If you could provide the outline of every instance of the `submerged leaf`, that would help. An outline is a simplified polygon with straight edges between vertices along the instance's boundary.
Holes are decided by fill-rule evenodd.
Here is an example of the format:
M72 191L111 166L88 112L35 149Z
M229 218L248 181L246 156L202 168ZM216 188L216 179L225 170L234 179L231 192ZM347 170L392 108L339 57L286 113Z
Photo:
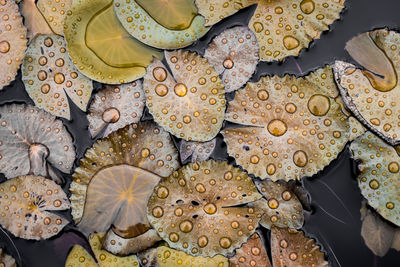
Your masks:
M204 56L208 59L208 62L214 66L217 72L222 73L222 80L225 86L226 92L231 92L236 90L243 86L250 78L254 72L259 60L258 50L259 51L258 43L253 33L248 29L250 28L239 26L241 27L236 27L226 30L217 36L209 46L206 51Z
M115 255L126 256L126 255L135 254L154 245L157 242L161 240L157 233L154 229L150 229L144 233L136 237L128 238L124 238L120 236L112 229L110 229L105 236L103 241L103 245L104 249L110 252Z
M287 182L274 182L267 180L261 180L263 181L256 180L255 183L258 189L264 197L264 199L254 202L251 206L253 206L264 211L264 215L261 219L260 224L264 227L269 229L273 226L282 227L282 228L287 227L297 229L301 228L304 222L303 209L301 204L297 197L289 188Z
M303 232L285 228L283 229L273 227L271 231L271 250L274 267L296 267L300 266L307 267L327 267L328 263L325 259L324 255L321 251L319 246L315 244L315 240L306 237Z
M240 170L229 165L225 162L209 160L198 163L191 163L175 172L156 187L148 203L148 217L151 224L158 232L161 237L173 248L178 249L192 255L199 255L211 257L217 254L225 255L241 245L255 230L262 214L260 210L242 205L262 198L249 176Z
M140 78L145 74L146 68L151 62L154 56L161 58L161 53L157 50L149 47L132 37L123 27L118 20L114 11L113 0L75 0L72 5L65 20L64 32L69 54L80 72L92 79L103 83L112 84L119 84L131 82Z
M86 111L87 106L90 99L93 88L92 81L80 73L73 64L68 55L65 42L63 38L57 35L39 35L31 43L25 55L22 70L22 77L26 90L37 106L57 116L70 120L70 109L68 97L82 110Z
M180 157L182 162L186 161L191 155L191 162L198 162L207 160L213 152L215 148L216 142L216 138L215 138L210 141L206 142L194 142L182 140L180 144Z
M114 4L117 16L127 31L133 36L145 44L162 49L174 49L188 46L207 33L210 27L205 27L205 18L197 14L197 10L193 0L171 0L167 1L161 0L133 0L129 1L123 0L115 0Z
M108 166L97 172L91 179L88 185L84 209L82 218L78 225L81 230L87 233L100 232L106 232L112 225L121 231L126 232L134 236L142 234L143 225L148 225L146 214L146 205L155 185L159 182L160 177L150 172L128 165L124 164L115 166ZM139 233L136 232L139 227Z
M5 253L3 249L0 248L0 266L3 267L17 267L17 265L14 258L11 256Z
M392 226L385 221L380 218L376 213L367 210L365 216L363 216L362 221L361 234L367 247L376 255L381 257L385 256L388 251L392 247L398 250L400 249L396 247L396 236L400 234L400 229ZM365 203L362 208L366 207Z
M288 56L297 56L303 48L307 48L313 39L318 39L323 31L329 30L329 25L340 17L340 13L343 9L345 0L286 0L276 1L254 0L222 1L218 0L196 0L196 4L199 9L199 13L206 17L207 25L211 25L243 8L257 3L257 8L249 23L249 28L254 32L259 43L261 60L265 61L282 60Z
M251 173L263 179L269 177L273 180L284 179L284 180L299 179L305 176L312 176L329 164L342 151L349 137L347 117L342 113L340 106L335 100L338 94L330 67L325 67L303 78L298 78L291 76L280 77L276 76L262 78L258 83L248 83L245 89L237 91L234 100L229 103L229 107L225 116L227 121L240 124L246 127L227 128L223 133L229 155L235 158L237 163Z
M364 134L351 143L350 148L353 154L353 158L362 162L359 168L361 172L358 181L361 192L368 202L370 206L377 210L378 213L386 219L399 226L400 226L400 200L397 189L400 188L400 179L399 175L400 165L400 158L395 149L369 131Z
M22 18L17 5L14 0L4 0L1 2L0 17L0 69L1 67L0 76L0 90L11 83L15 78L22 62L25 50L27 49L27 40L26 38L27 30L23 24Z
M154 59L153 63L148 67L144 82L147 105L156 122L169 132L178 137L190 141L200 141L202 142L210 140L216 136L222 126L226 103L225 96L225 91L218 74L208 61L195 53L180 51L165 52L166 59L172 74L167 69L160 60Z
M61 121L54 116L36 107L20 104L2 105L0 109L0 172L4 173L7 178L30 174L49 177L58 182L62 180L53 170L54 167L65 173L69 173L72 167L76 156L74 147L71 136Z
M178 154L170 137L169 134L153 123L149 122L137 124L131 125L112 133L107 137L96 142L91 149L87 150L85 156L80 162L80 167L78 167L73 175L73 181L70 186L71 196L72 215L76 223L79 223L82 217L88 190L91 186L92 180L99 175L104 176L97 181L101 183L105 179L111 179L102 175L116 168L122 171L125 166L127 170L134 170L141 174L149 173L149 178L155 181L157 176L166 177L179 167ZM140 190L140 188L129 188L130 194L135 190ZM113 190L118 190L125 185L119 185ZM142 201L148 201L144 197ZM89 221L87 227L91 227ZM123 178L128 180L129 177ZM99 205L108 203L100 203ZM108 212L104 209L103 212Z
M52 211L60 211L70 209L70 204L67 197L62 188L50 180L39 176L21 176L16 178L8 180L0 185L0 210L2 210L0 217L0 224L14 235L26 239L32 239L37 240L46 239L58 234L69 222L65 219L51 212Z
M138 123L142 115L145 103L145 100L142 82L139 80L129 84L124 84L117 86L107 86L95 95L88 110L89 112L87 117L89 122L89 130L93 138L98 136L99 132L103 132L100 138L108 136L110 133L133 123Z
M400 59L399 55L400 47L400 34L394 31L382 30L378 30L358 35L347 43L346 49L349 53L361 66L361 69L351 64L339 61L335 65L335 75L341 94L346 105L355 115L359 121L382 138L387 142L393 145L400 144L400 121L398 117L399 110L397 101L400 97Z
M242 245L242 247L236 250L234 257L229 259L230 267L249 267L247 266L256 267L271 267L270 259L269 258L265 247L263 241L258 233L254 233L247 241L247 242Z

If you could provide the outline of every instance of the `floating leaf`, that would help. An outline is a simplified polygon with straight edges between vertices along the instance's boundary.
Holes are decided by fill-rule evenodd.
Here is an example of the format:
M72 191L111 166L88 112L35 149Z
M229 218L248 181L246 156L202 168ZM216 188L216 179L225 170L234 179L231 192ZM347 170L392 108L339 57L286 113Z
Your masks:
M166 177L179 167L178 153L174 146L169 134L153 123L149 122L131 125L112 133L107 137L96 142L91 149L87 150L85 156L80 162L80 167L78 167L73 175L73 181L70 187L71 195L72 216L77 224L81 220L87 196L88 187L95 176L112 170L108 168L120 168L124 166L129 170L136 170L140 173L151 172L155 174L149 174L149 178L154 178L155 175ZM129 189L134 191L134 188Z
M346 105L355 115L359 121L382 138L387 142L393 145L400 145L400 121L398 117L400 110L396 101L400 98L400 84L399 80L400 72L400 59L399 55L400 47L400 34L393 31L383 30L376 30L376 31L364 33L355 37L347 43L346 49L349 53L363 68L358 68L351 64L339 61L334 65L335 75L341 94Z
M64 25L64 21L68 11L72 4L73 0L38 0L37 7L51 28L53 32L59 35L63 35ZM28 0L23 0L26 1Z
M293 76L277 77L265 77L256 83L248 83L245 89L237 91L234 100L230 102L225 118L229 121L247 126L227 129L223 133L229 155L235 158L237 163L251 173L263 179L269 176L272 180L285 179L283 180L299 179L304 176L312 176L329 164L343 149L348 139L348 123L347 118L342 112L340 106L335 100L338 94L330 67L325 67L303 78L297 78Z
M197 14L197 10L193 0L176 0L172 1L154 0L115 0L115 11L121 23L130 34L145 44L162 49L174 49L188 46L207 33L210 27L205 27L205 18Z
M388 223L382 219L374 212L372 212L366 208L366 204L364 203L361 208L366 210L366 213L361 217L362 221L361 234L367 247L376 255L381 257L385 256L388 251L392 247L398 250L400 249L396 247L396 236L400 234L400 229L392 226Z
M22 70L22 77L26 90L37 106L57 116L70 120L70 108L67 96L82 110L86 111L87 105L90 99L93 88L92 81L80 73L73 64L68 55L63 37L55 35L39 35L31 43L25 55Z
M65 267L97 267L99 266L93 258L83 247L79 245L75 245L69 253L65 263Z
M106 86L106 88L102 90L95 95L89 108L89 113L87 117L89 122L89 130L93 138L97 136L100 132L104 131L100 137L105 137L111 133L132 123L138 123L142 115L145 103L145 100L142 82L138 80L130 84L124 84L117 86Z
M187 254L181 251L175 250L165 246L161 246L157 248L158 267L173 267L181 265L184 266L192 266L215 267L229 267L228 259L221 255L217 255L213 257L207 257L197 256L195 257Z
M0 248L0 266L5 267L17 267L17 265L14 258L11 256L5 253L3 249Z
M271 231L271 251L274 267L296 267L300 266L327 267L328 263L324 257L324 253L321 252L319 246L315 244L315 240L306 237L303 232L285 228L283 229L273 227Z
M271 267L270 259L269 258L262 239L260 238L259 234L255 233L248 239L246 243L243 244L241 248L237 249L235 252L235 256L229 259L230 265L232 267L245 267L249 266L254 267Z
M18 6L13 0L4 0L1 2L0 17L0 64L1 69L0 76L0 90L11 83L15 78L22 62L23 56L27 46L26 47L27 40L26 38L27 30L23 24L21 14L19 13Z
M180 144L180 157L182 162L186 161L191 155L191 162L198 162L207 160L213 152L215 148L216 143L216 139L215 138L210 141L206 142L194 142L182 140Z
M35 0L23 0L20 6L21 9L21 13L24 18L24 22L27 28L27 36L30 42L37 36L41 34L54 34L53 30L50 27L46 20L43 16L39 10L36 5Z
M243 206L237 206L257 200L261 197L251 179L246 173L229 165L225 162L209 160L198 163L191 163L180 169L157 186L148 203L148 217L151 224L159 234L170 246L195 256L199 255L211 257L217 254L225 255L237 248L254 232L263 212L256 209Z
M80 229L87 233L100 232L106 232L112 225L121 231L128 232L133 232L134 236L142 234L142 225L148 225L146 214L147 202L155 186L159 182L160 177L148 171L128 165L124 164L115 166L108 166L97 172L90 180L88 185L84 209L82 218L78 225Z
M96 258L96 260L82 247L78 245L75 245L69 254L64 267L126 267L139 266L139 263L135 255L124 257L119 257L112 254L106 251L101 249L102 241L104 234L96 234L89 237L90 246Z
M400 188L400 179L399 175L400 165L400 159L394 148L370 132L367 132L352 142L350 148L353 154L353 158L362 162L359 168L361 172L358 180L360 189L364 197L368 200L368 204L375 209L381 215L386 219L399 226L400 226L400 201L397 188Z
M11 178L23 175L30 174L49 177L58 182L63 181L55 172L53 168L56 168L65 173L69 173L73 165L75 158L75 150L71 136L61 121L54 116L36 107L20 104L2 105L0 109L0 172L4 173L7 178Z
M216 71L222 74L222 80L225 86L226 92L231 92L236 90L243 86L251 77L255 70L259 60L259 56L258 54L259 50L258 43L254 35L249 28L240 26L241 27L236 27L226 30L217 36L209 46L205 53L205 58L207 58L209 63L215 67Z
M146 97L146 103L156 122L169 132L178 137L190 141L208 141L215 137L222 126L226 103L224 88L218 74L212 66L208 64L207 60L195 53L179 51L165 52L165 56L172 73L172 76L162 62L156 59L153 62L148 68L144 80L144 85Z
M286 227L297 229L301 228L304 222L303 209L301 204L297 197L289 188L287 182L274 182L267 180L261 180L263 181L256 180L255 183L258 189L264 197L264 199L255 202L251 205L264 211L264 214L260 222L263 227L270 229L272 225L283 228Z
M103 248L115 255L126 256L126 255L135 254L154 245L157 242L161 240L157 233L154 229L150 229L144 233L136 237L130 238L124 238L120 236L112 229L110 229L104 238L103 243Z
M21 176L16 178L8 180L0 185L0 218L0 224L14 235L21 238L39 240L46 239L58 234L69 222L65 219L51 212L52 211L60 211L70 209L70 204L67 197L62 188L50 180L39 176Z
M149 47L132 37L123 27L114 13L113 0L75 0L72 5L65 20L64 33L67 43L69 55L73 60L80 72L92 79L103 83L112 84L116 84L129 83L142 77L146 73L146 68L151 62L154 57L161 58L161 53L157 50Z
M302 0L280 1L248 0L229 1L209 0L196 0L196 4L199 9L199 13L206 17L206 25L211 25L243 8L254 4L258 4L256 10L249 23L249 27L255 34L260 46L260 56L263 61L283 60L286 56L297 56L303 48L307 48L313 39L318 39L323 31L329 30L329 25L340 18L340 13L343 9L345 0Z
M365 133L367 130L355 117L351 116L350 116L348 120L349 120L349 133L350 131L349 141L353 141L354 140Z

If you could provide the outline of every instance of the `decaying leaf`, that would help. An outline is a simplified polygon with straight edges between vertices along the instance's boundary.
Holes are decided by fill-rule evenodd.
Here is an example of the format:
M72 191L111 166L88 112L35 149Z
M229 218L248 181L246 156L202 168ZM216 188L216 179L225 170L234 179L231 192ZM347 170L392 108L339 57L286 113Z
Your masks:
M287 227L295 229L299 229L303 226L304 220L303 210L302 205L295 194L290 190L287 183L282 181L277 182L273 182L269 180L256 180L255 184L263 196L264 198L251 204L250 205L264 211L260 224L264 227L269 229L273 226L282 227L282 228Z
M229 259L230 267L249 267L247 266L256 267L271 267L270 259L269 258L265 247L263 241L258 233L255 233L241 247L235 251L235 256Z
M135 170L139 174L144 174L149 172L149 178L154 181L157 176L166 177L179 167L178 153L168 133L161 128L150 122L131 125L112 133L107 137L98 141L86 152L85 156L80 162L80 167L78 167L73 175L73 181L70 186L71 196L72 216L77 224L81 221L82 215L87 197L88 188L95 177L99 175L103 176L108 172L116 168L121 171L125 168L128 170ZM133 190L140 190L140 188L130 188L127 197L130 196ZM96 179L100 183L105 179L110 179L107 177ZM113 190L119 190L123 185L119 185ZM100 202L99 205L106 205L107 203ZM147 199L142 200L147 202Z
M88 185L84 209L82 218L78 225L81 230L87 233L100 232L106 232L112 225L120 231L135 236L142 234L143 229L143 225L148 225L146 214L146 204L155 186L160 180L159 176L143 169L124 164L115 166L108 166L97 172L90 180Z
M155 47L163 49L173 49L185 47L191 44L208 32L209 27L205 27L205 20L203 16L197 14L197 10L193 0L175 0L171 1L157 0L115 0L114 4L117 16L122 24L129 33L137 39L146 44Z
M21 176L16 178L8 180L0 185L0 218L0 224L14 235L21 238L39 240L46 239L58 234L65 225L69 223L66 219L59 216L50 211L60 211L70 209L70 204L67 197L62 188L52 181L43 177L37 176Z
M172 73L170 73L160 60L154 59L153 63L147 68L147 72L144 79L144 85L146 97L146 103L156 122L169 132L178 137L190 141L208 141L215 137L222 126L226 103L224 86L223 86L218 74L212 66L203 58L195 53L180 51L165 52L165 57Z
M347 116L342 113L340 106L334 99L339 95L333 79L333 74L330 67L325 67L303 78L298 78L288 75L281 78L277 76L262 78L258 83L248 83L245 89L237 91L234 100L230 102L225 118L228 121L242 125L246 127L229 128L223 131L224 139L227 144L229 155L235 158L237 163L251 173L263 179L269 177L273 180L284 179L284 180L299 179L304 176L312 176L329 164L342 150L348 140L349 133Z
M139 263L137 257L133 255L125 257L119 257L114 255L110 253L105 250L102 250L101 246L104 234L96 234L89 237L90 246L96 258L96 260L82 247L78 245L75 245L69 254L65 263L65 267L139 267Z
M139 261L141 265L139 266L144 267L159 267L158 260L157 247L153 247L148 249L147 249L138 253L137 256Z
M22 68L22 79L25 85L26 90L37 106L57 116L70 120L70 110L68 96L81 110L86 111L87 106L90 99L93 88L92 81L80 73L73 64L68 55L63 37L56 35L39 35L31 43L25 55Z
M261 198L261 197L251 179L247 174L239 169L227 164L226 162L209 160L198 163L191 163L175 172L156 187L148 203L148 216L150 223L162 238L168 242L169 246L195 256L199 255L211 257L217 254L225 255L240 247L255 230L262 214L260 210L243 205Z
M400 98L400 84L399 80L400 72L400 34L396 32L383 29L361 34L355 37L347 43L346 49L349 53L361 66L361 69L351 64L339 61L334 65L335 75L341 94L346 105L355 115L359 121L382 138L387 142L393 145L400 145L400 121L398 115L400 110L396 101Z
M239 26L224 31L216 37L206 50L204 57L208 59L208 62L214 66L217 72L221 73L223 84L224 82L226 92L231 92L236 90L243 86L251 77L255 70L259 60L259 48L258 43L252 31L247 27Z
M17 267L17 265L14 258L11 256L7 254L6 254L4 250L0 248L0 266L3 267Z
M191 155L191 162L198 162L207 160L213 152L215 148L216 144L216 140L215 138L210 141L206 142L198 142L188 141L182 140L180 144L180 157L182 162L186 161Z
M362 209L367 210L362 218L362 223L361 234L363 238L365 243L372 252L376 255L382 257L392 248L399 250L400 249L396 244L396 237L400 235L400 228L391 226L391 225L382 219L374 212L366 208L366 204L363 204Z
M104 249L115 255L124 256L137 253L146 249L152 246L157 242L161 240L157 233L154 229L150 229L144 233L136 237L129 238L125 238L120 236L111 228L106 234L103 240L103 244Z
M327 267L329 263L325 260L324 253L320 252L320 247L315 244L315 240L306 237L303 232L285 228L279 228L273 227L271 231L271 251L274 267L297 267L301 266L306 267Z
M145 100L142 82L139 80L129 84L124 84L117 86L106 86L106 88L97 93L94 97L88 110L89 112L87 117L89 122L89 130L93 138L103 131L103 132L100 138L108 136L110 133L133 123L138 123L142 115L145 104Z
M361 192L368 202L370 206L377 210L378 213L386 219L399 226L400 226L400 198L398 192L398 188L400 188L400 178L399 174L400 166L400 157L396 152L395 148L387 144L382 140L369 131L364 134L351 143L350 148L353 154L353 158L363 162L359 166L361 173L358 180Z
M142 77L146 73L146 68L151 62L154 57L161 58L161 53L157 50L149 47L132 37L123 27L120 23L114 12L113 0L77 0L72 3L71 8L65 19L64 32L69 54L80 72L92 79L103 83L112 84L116 84L129 83Z
M27 28L27 36L30 42L37 36L41 34L55 34L51 28L44 17L39 10L36 5L35 0L23 0L20 5L21 13L24 18L24 21Z
M348 120L349 120L349 130L350 134L349 137L349 141L353 141L354 140L365 133L367 130L355 117L351 116L350 116Z
M90 254L83 247L79 245L75 245L69 253L65 263L65 267L97 267L99 266Z
M5 86L9 85L15 78L22 62L25 50L27 49L27 40L26 38L27 30L23 24L21 15L19 12L18 5L12 0L2 0L0 4L0 66L1 70L0 75L0 91Z
M54 116L36 107L22 104L12 104L0 106L0 172L4 173L7 178L11 178L23 175L31 174L41 176L48 177L59 183L63 180L57 175L54 169L57 169L65 173L69 173L73 165L75 158L75 150L71 136L61 121Z
M323 31L329 30L329 25L340 18L340 13L343 9L345 0L284 0L276 1L254 0L222 1L218 0L196 0L196 4L199 9L199 13L206 17L206 25L212 25L216 23L220 20L250 5L257 4L257 8L249 22L249 27L255 34L260 46L260 58L264 61L282 60L288 56L297 56L302 49L308 47L310 43L313 39L318 39Z

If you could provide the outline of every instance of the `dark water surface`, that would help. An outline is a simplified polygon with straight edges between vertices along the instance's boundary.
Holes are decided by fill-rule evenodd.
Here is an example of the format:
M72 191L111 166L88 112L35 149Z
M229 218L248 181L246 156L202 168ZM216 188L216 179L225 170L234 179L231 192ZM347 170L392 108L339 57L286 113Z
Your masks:
M361 198L354 172L355 165L350 158L348 148L339 157L320 173L310 178L303 179L303 184L310 194L312 203L312 212L307 214L304 229L308 236L314 237L328 255L330 266L347 267L400 267L400 252L390 250L386 256L382 258L374 256L365 245L360 233L361 226L360 217ZM347 0L341 19L333 24L330 32L322 34L321 39L315 41L311 44L311 48L303 51L298 58L291 57L280 63L260 63L251 81L257 81L262 76L274 74L281 75L288 74L303 75L326 64L332 63L336 60L353 61L344 50L345 43L354 36L359 33L378 28L386 27L399 30L400 26L400 0ZM12 241L0 230L0 247L5 247L8 253L14 256L20 266L35 267L55 267L64 266L65 259L71 247L76 244L88 246L84 238L73 225L68 225L62 233L48 241L34 242L12 237ZM79 159L87 149L93 143L87 130L86 114L72 104L72 120L64 122L74 138ZM206 36L187 49L203 53L207 45L213 37L227 28L238 25L246 25L256 7L250 7L214 26ZM34 104L25 92L20 73L16 81L0 92L0 104L15 102ZM217 150L213 157L217 159L226 159L234 161L226 155L226 146L220 137L217 143ZM63 188L68 191L71 175L64 175L68 182ZM263 231L268 238L268 231ZM0 180L5 178L0 176Z

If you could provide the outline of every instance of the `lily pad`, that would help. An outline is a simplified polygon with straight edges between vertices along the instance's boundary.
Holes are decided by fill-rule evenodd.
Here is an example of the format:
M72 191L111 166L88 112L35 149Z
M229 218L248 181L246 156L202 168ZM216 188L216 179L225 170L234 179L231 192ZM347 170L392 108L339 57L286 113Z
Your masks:
M247 242L243 244L241 248L237 249L234 256L229 259L230 267L245 267L249 266L254 267L271 267L270 260L265 247L263 241L258 233L255 233L249 238Z
M226 103L224 86L223 86L218 74L208 61L195 53L180 51L165 52L165 57L172 75L159 59L154 59L153 63L147 68L147 72L144 78L144 85L146 97L146 104L155 121L169 132L178 137L188 141L208 141L214 138L218 133L222 126Z
M251 5L257 4L257 8L249 22L249 27L255 34L260 46L260 56L261 60L266 61L282 60L288 56L297 56L303 48L307 48L313 39L318 39L323 31L329 30L329 25L340 18L340 14L344 7L345 0L297 0L275 1L253 0L223 1L215 0L196 0L196 4L199 9L199 13L206 17L206 25L212 25L224 18L233 14L239 10Z
M223 131L224 139L227 144L229 155L235 158L237 163L249 172L263 179L268 177L275 181L279 179L287 180L300 179L304 176L312 176L329 164L342 151L349 137L347 116L342 113L340 105L334 99L338 97L338 92L333 79L333 73L329 66L314 72L305 77L299 78L287 75L283 77L273 76L268 76L255 83L248 83L245 89L237 91L234 100L230 102L225 118L227 121L242 125L240 127L234 126Z
M57 175L54 169L57 169L65 173L70 173L75 157L75 150L71 136L61 121L51 114L36 107L22 104L13 104L0 106L0 172L4 173L7 178L11 178L23 175L31 174L48 177L59 183L63 180Z
M27 30L23 24L22 17L19 12L18 5L12 0L2 0L0 7L0 65L1 69L0 76L0 90L11 83L15 78L22 62L25 51L27 48L27 40L26 38Z
M226 30L217 36L207 48L204 56L208 59L208 62L214 66L217 72L218 72L222 75L222 79L226 92L231 92L236 90L243 86L251 77L254 72L259 61L259 46L254 34L248 27L239 26Z
M303 232L291 229L283 228L284 229L273 227L271 231L271 251L273 262L273 266L298 267L299 266L327 267L328 263L325 259L324 253L321 251L319 246L315 244L315 240L312 239L305 236Z
M81 221L89 189L94 178L99 175L104 176L104 174L115 168L121 169L134 170L139 173L146 174L154 181L156 176L166 177L179 167L178 153L168 133L161 128L150 122L131 125L112 133L107 137L98 141L86 152L85 156L80 162L80 166L75 171L73 175L73 181L70 186L71 196L72 216L77 224ZM106 217L107 209L101 209ZM117 190L124 184L118 184ZM98 182L102 182L103 178L101 176ZM129 192L133 192L134 188L130 188ZM107 176L103 179L109 179ZM87 226L90 227L90 221ZM147 199L142 200L147 202ZM102 202L99 204L106 204Z
M87 106L90 99L93 88L92 81L80 73L73 64L68 55L65 42L63 37L56 35L38 35L31 43L25 55L22 70L22 77L26 90L37 106L57 116L70 120L70 107L68 97L82 110L86 111Z
M75 245L69 253L65 263L65 267L97 267L99 266L93 258L83 247L79 245Z
M153 47L164 49L173 49L185 47L191 44L208 32L209 27L205 27L205 20L203 16L197 14L197 9L192 0L174 0L170 1L156 0L115 0L114 4L116 13L121 23L130 34L142 42Z
M377 212L385 218L400 227L400 200L397 188L400 188L400 179L399 175L400 165L400 158L394 147L387 144L371 132L367 132L355 140L350 146L350 148L353 154L353 158L362 162L359 166L360 173L358 180L362 195L366 198L370 206L377 210Z
M87 117L89 122L89 130L93 138L98 136L102 131L100 138L108 136L110 133L133 123L138 123L142 115L145 104L145 99L142 82L139 80L129 84L124 84L117 86L106 86L106 88L97 93L94 97L88 110L89 112Z
M248 207L244 204L260 199L261 197L251 179L246 173L229 165L225 162L209 160L198 163L191 163L175 172L156 187L148 203L148 219L153 227L159 234L172 248L177 249L194 256L200 256L212 257L218 254L226 255L246 241L249 236L253 234L262 215L262 211Z
M144 233L138 236L130 238L126 238L122 237L112 229L110 229L105 236L103 240L103 244L104 249L115 255L124 256L135 254L148 248L153 246L157 242L161 240L157 233L154 229L150 229Z
M339 86L340 92L347 107L353 112L357 119L369 129L374 132L390 144L395 145L400 144L400 121L398 117L399 110L397 101L400 97L400 58L399 54L400 48L400 34L396 32L383 29L370 32L363 33L350 40L346 45L346 49L349 53L362 67L357 67L351 64L339 61L334 65L335 77Z
M259 191L263 196L264 198L250 205L253 206L264 211L260 224L269 230L273 226L281 227L283 228L287 227L295 229L299 229L303 226L304 218L302 205L297 197L289 188L288 184L282 181L278 182L273 182L269 180L256 180L255 183Z
M142 225L148 225L146 214L146 205L155 185L159 182L160 177L148 171L128 165L124 164L123 165L111 166L106 167L96 173L91 179L88 185L84 209L82 218L78 225L81 230L87 233L100 232L106 232L112 225L121 231L129 233L134 236L142 234ZM139 233L136 232L138 227Z
M64 27L64 21L67 14L72 4L73 0L38 0L37 7L51 28L53 32L59 35L63 35Z
M0 266L5 267L17 267L17 265L14 258L11 256L5 253L3 249L0 248Z
M154 57L161 58L161 53L157 50L149 47L131 36L123 27L114 13L113 0L75 0L72 5L65 20L64 33L68 48L68 52L74 63L83 74L92 79L103 83L112 84L116 84L129 83L142 77L146 73L146 68L151 62Z
M185 162L190 156L191 158L191 162L195 162L204 161L208 159L213 152L215 148L216 144L216 140L215 138L210 141L206 142L193 142L182 140L180 144L180 157L182 162Z
M0 218L0 224L14 235L21 238L38 240L47 239L59 233L69 222L64 218L51 212L52 211L60 211L70 209L70 204L67 197L62 188L50 180L39 176L21 176L16 178L8 180L0 185Z

